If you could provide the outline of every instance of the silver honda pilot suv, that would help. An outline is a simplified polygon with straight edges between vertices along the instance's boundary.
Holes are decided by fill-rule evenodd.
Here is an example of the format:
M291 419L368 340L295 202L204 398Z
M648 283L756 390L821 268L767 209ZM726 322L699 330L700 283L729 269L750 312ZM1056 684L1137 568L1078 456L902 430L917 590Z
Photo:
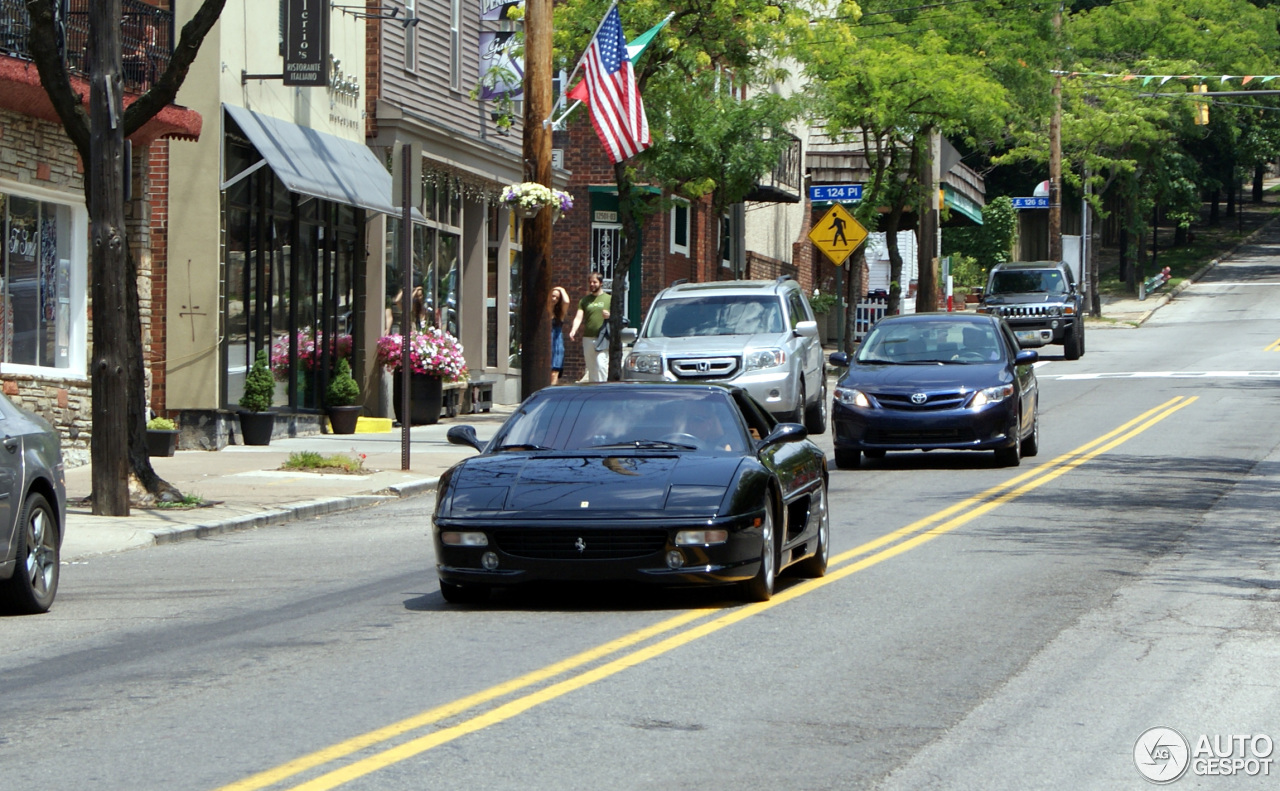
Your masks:
M622 370L624 381L685 381L729 383L743 388L782 422L802 422L811 435L825 432L828 404L822 350L813 314L798 283L786 275L775 281L722 281L703 283L677 283L657 294ZM635 331L624 331L626 341Z

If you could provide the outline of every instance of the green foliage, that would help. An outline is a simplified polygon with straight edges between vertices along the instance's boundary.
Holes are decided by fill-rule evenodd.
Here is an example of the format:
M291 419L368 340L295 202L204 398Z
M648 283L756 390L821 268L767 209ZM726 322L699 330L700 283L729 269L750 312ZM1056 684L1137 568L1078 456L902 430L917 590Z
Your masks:
M346 358L339 358L334 376L329 382L326 394L326 405L331 406L350 406L358 403L360 392L358 384L352 376L350 366Z
M817 291L808 295L808 299L811 309L817 315L827 314L837 302L837 297L834 293Z
M267 350L259 349L254 362L246 377L244 393L239 402L240 406L248 411L257 412L267 411L271 406L274 398L275 382L267 363Z
M189 494L183 495L178 499L170 501L157 500L153 506L158 509L169 509L182 510L200 507L205 504L205 500L200 494Z
M163 417L158 416L150 419L146 425L147 430L164 431L171 431L176 430L176 425L173 420Z
M979 227L945 228L942 235L943 254L953 256L952 273L955 283L967 285L985 285L985 273L994 265L1010 260L1017 229L1017 217L1010 198L1005 195L992 199L983 209L983 224ZM961 268L966 279L962 280L957 268L957 259L972 262L973 271Z

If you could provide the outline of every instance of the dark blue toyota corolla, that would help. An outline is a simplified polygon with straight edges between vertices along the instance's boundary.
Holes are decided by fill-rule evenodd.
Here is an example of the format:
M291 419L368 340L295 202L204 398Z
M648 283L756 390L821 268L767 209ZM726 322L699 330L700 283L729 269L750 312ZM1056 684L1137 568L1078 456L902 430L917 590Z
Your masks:
M1015 467L1023 456L1035 456L1039 449L1038 388L1033 366L1039 357L1034 350L1022 350L1005 321L994 316L947 313L889 316L874 325L851 361L844 353L831 354L831 364L847 368L835 390L832 415L836 465L840 468L857 468L861 456L882 458L886 451L919 450L994 450L998 463Z

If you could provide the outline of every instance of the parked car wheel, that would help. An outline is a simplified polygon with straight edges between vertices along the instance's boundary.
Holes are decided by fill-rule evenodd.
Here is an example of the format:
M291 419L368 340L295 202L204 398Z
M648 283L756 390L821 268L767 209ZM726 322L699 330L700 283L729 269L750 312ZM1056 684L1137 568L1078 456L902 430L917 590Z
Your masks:
M442 581L439 583L441 593L446 602L453 604L472 604L487 601L490 595L490 590L488 586L480 585L460 585Z
M1024 457L1034 457L1038 454L1039 446L1039 419L1038 405L1037 403L1032 432L1027 437L1022 440L1021 447L1021 455Z
M1083 326L1081 322L1076 322L1072 327L1068 336L1064 344L1064 356L1066 360L1077 360L1083 355Z
M836 464L839 469L854 469L860 466L860 451L853 449L843 449L837 448L835 451L835 458Z
M869 459L883 459L887 452L883 449L869 449L862 452Z
M766 513L761 527L762 537L760 567L755 577L743 584L743 595L746 600L754 602L768 601L772 597L776 576L776 563L777 549L774 525L772 497L766 494L764 505Z
M813 555L795 565L795 571L799 576L807 578L820 578L825 576L828 565L830 552L830 526L827 487L824 480L810 502L810 514L816 513L818 520L817 549Z
M12 577L4 583L3 600L11 611L23 614L36 614L48 611L56 595L60 567L59 530L53 510L44 496L32 492L27 496L16 531L17 552L16 557L17 566Z
M819 397L815 402L807 406L805 410L804 422L807 432L811 435L817 435L825 432L827 424L828 399L826 386L824 381Z

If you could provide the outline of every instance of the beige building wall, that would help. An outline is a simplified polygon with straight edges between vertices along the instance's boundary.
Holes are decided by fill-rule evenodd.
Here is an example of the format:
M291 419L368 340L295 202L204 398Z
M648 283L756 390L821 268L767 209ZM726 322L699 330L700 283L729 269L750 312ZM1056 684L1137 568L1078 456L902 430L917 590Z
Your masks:
M330 85L326 87L288 87L278 79L243 79L243 75L281 75L279 4L248 0L228 0L219 22L208 35L175 102L200 112L204 123L199 143L171 141L168 336L166 407L171 410L220 408L222 369L221 359L222 261L221 210L223 104L230 104L354 141L364 142L364 20L335 8L330 13ZM189 20L199 4L176 4L176 24L179 29Z

